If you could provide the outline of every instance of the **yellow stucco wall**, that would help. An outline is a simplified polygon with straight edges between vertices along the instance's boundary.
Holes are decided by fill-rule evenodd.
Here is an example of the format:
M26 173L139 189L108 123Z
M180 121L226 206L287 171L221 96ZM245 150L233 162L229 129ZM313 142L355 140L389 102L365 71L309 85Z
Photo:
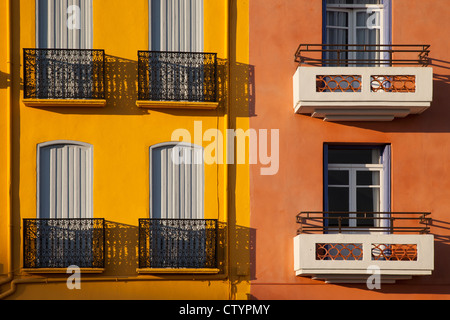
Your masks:
M8 21L7 20L7 7L5 1L0 1L0 30L2 30L2 36L0 39L0 156L1 154L0 161L0 274L3 274L8 271L8 255L7 236L8 222L6 214L9 210L8 199L9 186L8 175L8 140L9 123L8 118L8 89L10 85L10 81L8 69L8 59L7 55L8 49L8 38L4 32L6 33Z
M68 290L64 281L47 284L20 284L8 299L96 298L112 299L181 299L185 298L246 299L249 291L249 173L247 165L205 164L205 218L218 219L225 226L221 232L224 238L230 235L227 243L221 244L220 257L221 273L217 275L188 276L184 275L141 275L136 273L137 261L137 219L149 217L149 146L170 140L174 130L180 128L189 130L194 144L198 142L206 148L211 142L202 140L201 135L208 129L218 129L224 134L227 126L248 129L248 117L233 110L245 109L247 89L248 37L248 1L232 1L232 34L228 39L228 0L204 0L204 52L217 52L219 63L218 70L222 96L217 110L158 110L137 108L137 50L148 50L148 0L123 1L119 0L94 0L94 49L104 49L106 56L106 106L101 108L63 107L27 107L22 102L22 48L35 48L35 0L13 1L13 57L15 64L13 71L13 184L14 266L16 278L55 277L54 275L28 275L21 271L22 261L22 218L36 218L36 144L53 140L73 140L93 144L93 207L94 217L106 219L108 226L106 248L106 269L104 273L87 278L128 278L129 282L91 281L82 284L84 290ZM0 215L0 274L6 276L8 262L6 240L7 231L6 180L8 172L2 169L0 176L0 197L2 209ZM0 57L0 104L6 100L4 50L6 43L2 39ZM6 110L2 107L0 140L6 141ZM6 149L3 142L0 147L0 167L5 169ZM1 287L0 294L9 289L9 283ZM231 71L231 84L227 84L229 66ZM1 0L0 8L6 7L6 0ZM199 138L199 125L201 120L202 131ZM226 87L231 89L227 98ZM229 42L232 54L229 58ZM57 275L60 279L68 276Z

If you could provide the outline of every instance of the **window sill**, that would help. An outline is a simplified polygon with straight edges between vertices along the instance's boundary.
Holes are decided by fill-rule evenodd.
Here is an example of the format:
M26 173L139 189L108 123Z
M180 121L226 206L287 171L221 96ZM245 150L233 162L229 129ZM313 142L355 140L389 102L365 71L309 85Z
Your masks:
M137 268L136 271L140 274L218 274L221 270L217 268Z
M46 274L66 274L68 269L69 268L22 268L22 271L26 273L41 274L45 273ZM102 273L106 270L103 268L80 268L80 272L83 273Z
M106 100L102 99L23 99L22 101L26 106L31 107L89 107L102 107L106 106Z
M162 109L177 109L200 110L213 110L218 108L219 102L202 102L180 101L157 101L137 100L136 105L141 108Z

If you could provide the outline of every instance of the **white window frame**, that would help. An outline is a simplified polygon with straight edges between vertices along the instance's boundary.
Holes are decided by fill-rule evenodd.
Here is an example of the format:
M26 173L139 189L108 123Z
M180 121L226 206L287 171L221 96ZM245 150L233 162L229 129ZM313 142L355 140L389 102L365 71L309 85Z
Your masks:
M384 32L384 5L382 4L328 4L325 11L344 12L348 14L348 27L336 26L329 26L326 23L326 29L346 29L348 34L348 44L351 45L355 44L355 47L349 47L349 49L355 49L356 45L356 37L357 29L366 29L366 27L359 26L358 27L356 23L357 21L356 17L358 12L366 12L370 11L374 12L378 12L380 16L379 26L374 27L374 29L378 29L380 33L380 41L379 45L385 45ZM357 57L355 52L349 52L348 60L353 60Z
M349 228L358 228L358 231L365 230L370 231L371 228L363 226L359 227L357 225L357 214L356 193L357 189L362 187L367 188L367 187L380 189L380 199L379 208L381 212L383 207L384 209L386 199L384 199L385 195L384 188L385 183L384 178L384 173L383 164L328 164L328 171L349 171L349 185L336 185L328 184L327 188L331 187L335 187L348 188L349 192L349 212L351 212L349 215ZM380 185L356 185L356 171L374 171L379 172L380 181ZM375 220L374 227L380 227L379 220Z

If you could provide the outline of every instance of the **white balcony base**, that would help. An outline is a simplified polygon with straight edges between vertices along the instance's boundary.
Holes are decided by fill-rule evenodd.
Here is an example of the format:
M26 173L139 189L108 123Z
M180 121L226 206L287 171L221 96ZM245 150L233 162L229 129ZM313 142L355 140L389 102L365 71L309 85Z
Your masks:
M325 121L391 121L395 118L402 118L412 114L420 114L431 106L433 91L433 69L429 67L298 67L293 79L294 105L294 113L310 115L315 118L321 118ZM373 92L371 88L371 78L374 75L393 76L406 75L415 77L415 92ZM325 75L336 76L358 75L361 80L360 92L317 92L317 77Z
M398 280L402 280L409 279L413 276L418 276L431 275L434 268L434 239L433 235L423 234L412 235L398 234L303 234L297 235L294 239L294 268L296 276L305 276L324 281L328 283L366 283L367 279L374 274L379 274L381 283L393 283ZM373 260L372 254L373 244L412 244L416 246L417 250L417 259L413 261L381 260ZM317 258L316 247L318 243L323 244L360 244L362 249L362 254L359 260L320 260Z

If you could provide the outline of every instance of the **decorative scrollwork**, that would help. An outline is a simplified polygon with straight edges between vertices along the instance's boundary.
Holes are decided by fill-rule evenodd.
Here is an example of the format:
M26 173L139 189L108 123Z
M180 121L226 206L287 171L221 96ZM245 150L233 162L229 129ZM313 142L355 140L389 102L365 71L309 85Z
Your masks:
M65 268L71 265L76 265L81 268L104 268L104 219L24 219L24 268Z
M105 55L103 50L67 49L24 49L24 98L49 99L105 99L104 70Z
M217 267L216 249L217 245L217 235L218 227L217 220L209 219L139 219L139 268L212 268Z
M138 51L138 94L139 100L168 101L214 102L217 100L216 93L217 58L215 53L173 52Z
M361 243L316 243L316 260L362 260L363 256L363 248Z
M371 75L371 92L385 92L408 93L414 93L416 90L416 80L414 75Z
M361 75L316 75L316 92L361 92L361 83L362 79Z
M417 244L372 244L372 260L378 260L401 261L417 261Z

